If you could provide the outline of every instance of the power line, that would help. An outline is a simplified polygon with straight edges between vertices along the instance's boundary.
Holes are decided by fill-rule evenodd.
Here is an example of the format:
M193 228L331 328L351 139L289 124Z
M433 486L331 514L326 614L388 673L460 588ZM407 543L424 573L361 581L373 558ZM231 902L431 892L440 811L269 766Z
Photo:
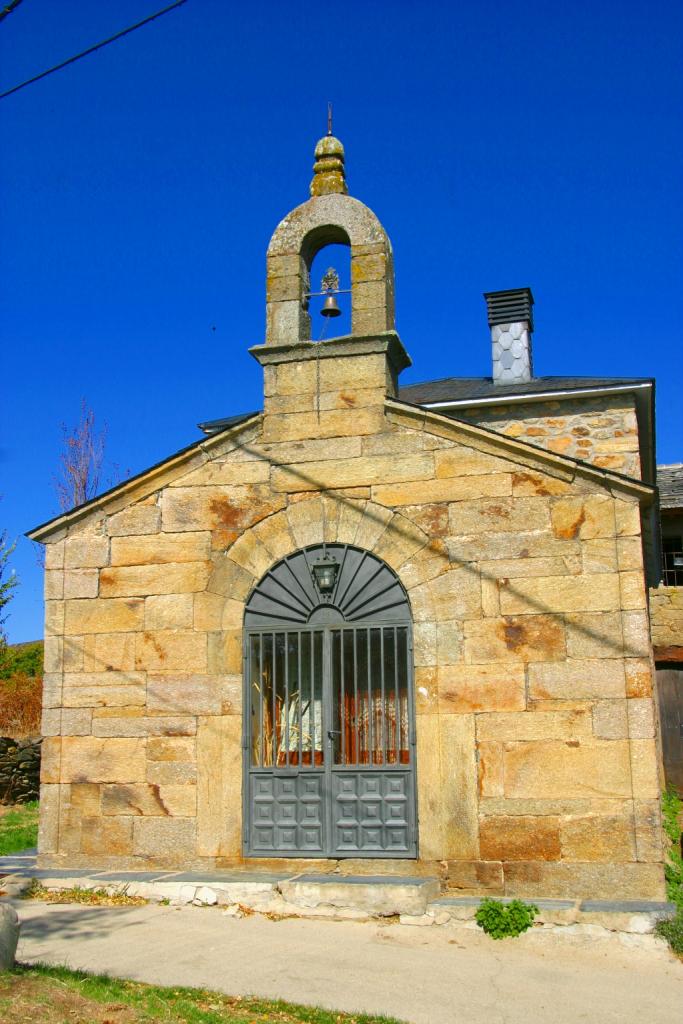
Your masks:
M27 80L0 94L0 99L3 99L33 83L38 81L59 70L102 48L184 4L188 0L177 0L174 3L104 40L51 68Z
M14 11L18 7L22 0L10 0L0 11L0 21L2 20Z

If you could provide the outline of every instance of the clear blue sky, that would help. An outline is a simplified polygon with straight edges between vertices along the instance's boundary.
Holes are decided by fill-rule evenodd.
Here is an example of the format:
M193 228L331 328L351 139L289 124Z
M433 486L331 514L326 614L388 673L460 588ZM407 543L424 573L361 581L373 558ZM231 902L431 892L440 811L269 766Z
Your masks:
M414 361L403 382L491 372L483 291L530 285L536 298L535 368L537 373L657 377L658 461L683 459L681 420L682 76L682 6L672 0L561 3L347 1L337 4L189 0L184 6L98 53L0 102L0 190L2 377L0 444L0 525L15 537L58 511L51 481L59 457L61 421L74 424L83 397L108 427L108 460L135 473L197 438L196 422L260 407L261 371L246 350L264 339L264 251L278 219L308 196L314 143L325 130L326 101L335 102L335 131L345 143L350 191L376 211L392 238L396 261L397 328ZM160 8L164 0L27 0L0 24L0 92ZM42 636L41 574L28 541L20 539L13 562L21 578L7 626L12 642Z

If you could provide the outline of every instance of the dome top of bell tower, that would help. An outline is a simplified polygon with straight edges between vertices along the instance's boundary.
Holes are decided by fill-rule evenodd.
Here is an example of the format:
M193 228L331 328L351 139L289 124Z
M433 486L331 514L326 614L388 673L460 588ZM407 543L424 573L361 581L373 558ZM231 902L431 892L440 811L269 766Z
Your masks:
M315 149L314 175L310 187L310 193L312 197L331 194L347 194L348 190L345 178L345 154L344 147L340 140L329 133L317 142Z

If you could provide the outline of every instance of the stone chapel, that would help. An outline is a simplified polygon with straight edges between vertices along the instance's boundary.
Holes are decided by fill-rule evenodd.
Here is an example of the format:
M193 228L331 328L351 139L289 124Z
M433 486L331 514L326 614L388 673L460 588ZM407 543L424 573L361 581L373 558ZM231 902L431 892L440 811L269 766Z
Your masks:
M160 868L304 871L438 876L446 889L523 897L664 898L659 806L659 766L647 593L657 562L652 380L534 377L532 360L533 298L528 288L485 294L494 360L491 378L449 378L401 388L399 375L412 363L395 328L391 241L373 212L347 192L343 145L330 134L317 143L311 196L278 224L266 252L266 341L249 350L263 368L263 410L203 424L199 441L28 535L45 546L45 672L39 862L42 867ZM311 263L321 248L335 242L351 249L351 334L313 343L309 312Z

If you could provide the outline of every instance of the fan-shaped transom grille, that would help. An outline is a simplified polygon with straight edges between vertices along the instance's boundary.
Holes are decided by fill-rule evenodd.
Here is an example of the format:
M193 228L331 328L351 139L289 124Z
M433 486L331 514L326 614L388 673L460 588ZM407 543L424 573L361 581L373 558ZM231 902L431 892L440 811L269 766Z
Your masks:
M384 562L369 552L350 545L328 544L310 546L285 557L268 571L253 590L246 605L245 624L246 628L259 628L271 622L294 623L301 624L338 618L348 622L372 621L410 621L410 610L407 595L396 575ZM313 580L312 567L324 555L335 560L339 566L333 591L324 601Z

